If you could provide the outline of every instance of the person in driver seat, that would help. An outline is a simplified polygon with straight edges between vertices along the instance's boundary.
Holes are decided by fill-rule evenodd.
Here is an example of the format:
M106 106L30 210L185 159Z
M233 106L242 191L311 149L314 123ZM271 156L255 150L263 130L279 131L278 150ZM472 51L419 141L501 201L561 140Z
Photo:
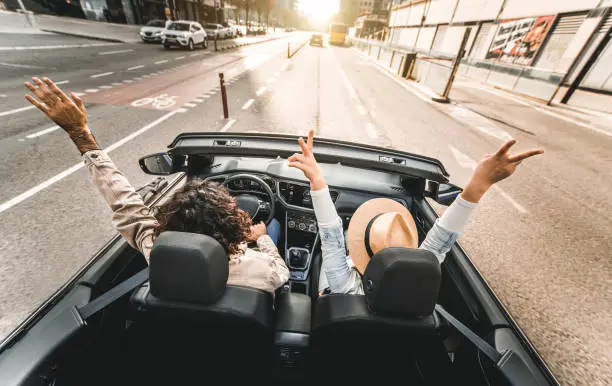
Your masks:
M36 98L30 95L24 97L66 131L79 150L93 182L113 212L112 217L113 225L131 246L139 250L148 261L156 237L163 231L178 231L204 234L215 238L227 251L229 258L229 271L228 284L245 286L273 293L289 279L289 271L276 246L280 233L280 225L277 221L270 224L268 230L263 223L253 225L247 213L238 208L237 203L224 187L216 183L199 179L191 179L162 205L155 214L144 204L141 197L96 141L87 124L87 114L82 100L72 92L68 98L49 78L35 78L24 84ZM247 241L257 242L257 249L247 248Z
M494 154L485 156L478 164L463 191L435 223L419 247L416 224L409 210L401 204L389 198L379 198L368 200L357 208L349 223L346 245L342 220L338 215L322 172L312 152L314 131L310 129L307 143L300 137L298 141L302 151L289 157L289 166L300 169L310 182L312 202L321 236L322 264L319 286L319 293L364 294L362 276L371 257L383 248L394 247L420 248L432 252L442 264L448 252L462 232L471 214L484 194L496 183L512 175L522 161L535 155L542 154L544 150L532 150L513 156L509 154L509 150L517 141L509 140ZM348 257L345 247L348 243Z

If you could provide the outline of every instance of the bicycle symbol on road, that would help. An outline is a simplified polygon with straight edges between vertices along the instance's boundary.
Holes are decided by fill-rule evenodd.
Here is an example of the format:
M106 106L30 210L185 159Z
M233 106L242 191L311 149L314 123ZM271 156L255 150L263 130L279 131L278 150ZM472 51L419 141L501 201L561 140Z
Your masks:
M133 101L131 104L134 107L141 107L150 104L156 109L165 109L171 107L175 105L177 96L169 96L165 93L159 95L155 97L148 97Z

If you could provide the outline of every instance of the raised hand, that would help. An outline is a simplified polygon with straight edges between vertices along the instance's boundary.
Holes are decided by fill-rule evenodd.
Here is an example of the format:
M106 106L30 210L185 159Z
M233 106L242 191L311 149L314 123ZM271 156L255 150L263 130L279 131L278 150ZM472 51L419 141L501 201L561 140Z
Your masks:
M258 240L260 236L267 234L267 230L266 225L262 222L260 222L260 223L252 225L250 229L250 233L248 239L250 241L254 241Z
M516 140L510 140L503 145L496 153L487 155L479 162L461 196L468 201L477 202L492 185L512 175L523 160L544 153L542 149L531 150L515 155L510 154L510 149L516 142Z
M26 94L24 98L34 105L59 126L63 128L77 146L82 153L99 148L87 125L87 114L82 100L75 93L70 93L70 98L49 79L45 77L42 80L36 77L32 77L32 82L25 82L25 86L34 96Z
M294 154L288 158L289 164L290 167L294 167L302 171L306 177L310 180L311 189L315 190L319 190L323 188L327 185L322 173L312 151L313 145L314 130L310 129L308 135L308 139L306 143L301 136L298 140L302 152Z

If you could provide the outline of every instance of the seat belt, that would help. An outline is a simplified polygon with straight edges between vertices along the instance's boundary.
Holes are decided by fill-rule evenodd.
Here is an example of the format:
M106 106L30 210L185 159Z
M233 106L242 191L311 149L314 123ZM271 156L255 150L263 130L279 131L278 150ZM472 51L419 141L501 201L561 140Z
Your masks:
M494 363L498 363L502 356L495 348L490 345L483 339L472 331L466 326L448 312L440 305L436 304L435 309L438 313L454 327L464 336L469 340Z
M123 296L136 288L148 280L149 276L149 268L148 266L137 273L98 297L92 301L77 309L83 320L87 320L87 319L101 310L107 307Z
M506 350L502 353L490 345L482 338L472 331L465 325L449 313L441 306L436 304L435 309L438 313L493 362L497 368L510 383L511 385L522 386L536 386L541 384L536 378L524 361L515 353L511 350Z

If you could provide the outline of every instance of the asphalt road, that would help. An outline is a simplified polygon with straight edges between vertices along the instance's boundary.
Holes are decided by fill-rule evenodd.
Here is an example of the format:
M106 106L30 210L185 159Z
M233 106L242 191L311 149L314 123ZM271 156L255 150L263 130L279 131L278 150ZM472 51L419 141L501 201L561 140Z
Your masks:
M67 90L84 93L90 125L97 138L136 187L152 179L140 171L136 160L145 154L160 151L181 131L252 131L304 133L311 127L321 136L394 147L439 158L449 170L453 182L463 186L478 158L497 149L508 136L518 139L517 151L542 146L547 154L523 163L517 174L486 195L460 242L564 385L607 385L612 383L612 352L610 347L612 319L611 256L611 156L612 138L490 91L458 85L451 96L460 104L437 105L351 48L306 46L291 59L286 58L287 39L297 42L302 36L295 34L288 38L214 54L211 50L166 51L152 44L108 44L53 35L33 38L26 36L11 39L12 46L66 46L62 48L0 51L0 271L0 335L5 335L31 310L74 273L114 234L108 209L90 185L75 148L61 131L34 109L25 109L22 82L33 75L49 76ZM217 73L223 72L228 82L229 120L223 120Z

